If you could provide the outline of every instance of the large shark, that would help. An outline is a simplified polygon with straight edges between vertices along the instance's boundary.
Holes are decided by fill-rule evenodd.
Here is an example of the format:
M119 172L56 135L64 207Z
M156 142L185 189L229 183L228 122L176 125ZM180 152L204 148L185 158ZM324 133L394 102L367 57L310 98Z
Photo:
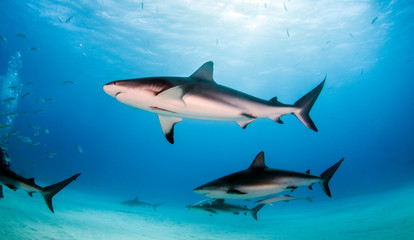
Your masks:
M157 208L157 207L163 204L164 203L153 204L144 202L139 200L138 197L136 197L132 200L125 201L120 203L126 205L127 205L131 207L137 206L142 207L152 207L155 212Z
M74 180L81 174L76 174L69 178L58 183L51 185L47 187L41 187L34 182L34 178L27 179L17 174L10 169L10 162L7 154L4 150L0 148L0 198L3 198L3 193L2 184L13 190L22 189L28 192L28 193L32 198L32 194L37 192L41 193L49 209L54 212L52 201L52 197Z
M243 206L227 203L223 200L225 199L213 199L209 200L205 200L195 204L186 206L187 209L191 210L195 210L209 213L210 215L214 214L225 213L231 213L237 215L241 213L245 215L247 215L247 213L250 213L255 220L258 220L257 215L258 211L266 204L260 204L250 209L246 206Z
M344 159L342 159L320 175L321 176L312 175L308 172L304 173L282 170L268 168L265 164L264 159L264 153L260 152L248 169L231 174L215 180L194 189L195 192L211 198L246 199L251 199L273 195L288 190L292 191L301 186L307 186L310 188L314 183L319 183L326 194L331 198L331 195L328 183L333 175Z
M236 121L244 130L248 124L260 118L269 118L279 123L283 123L280 117L287 114L293 114L307 127L317 132L316 127L309 115L310 111L322 89L326 78L315 88L292 105L280 103L276 97L269 100L264 100L230 88L217 84L213 79L213 62L210 61L205 63L195 72L189 77L154 77L114 81L104 85L103 89L109 95L115 98L121 103L158 114L162 130L166 138L170 143L174 143L173 131L175 124L182 121L182 118L188 118L206 120L229 121Z

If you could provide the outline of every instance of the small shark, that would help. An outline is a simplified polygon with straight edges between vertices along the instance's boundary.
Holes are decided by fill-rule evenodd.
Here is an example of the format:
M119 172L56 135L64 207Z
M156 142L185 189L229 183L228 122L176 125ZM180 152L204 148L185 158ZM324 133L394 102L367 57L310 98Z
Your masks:
M343 158L319 176L311 175L309 171L302 173L268 168L265 164L264 159L264 153L262 150L256 157L252 164L248 169L231 174L215 180L194 189L194 192L213 198L244 199L249 199L263 197L273 195L288 190L292 191L301 186L308 186L311 190L311 186L316 183L320 184L324 192L331 198L331 195L328 183L331 178L344 159Z
M34 178L27 179L17 174L10 169L10 162L7 154L4 150L0 148L0 198L4 198L3 193L2 185L6 186L13 190L22 189L28 192L28 193L32 198L32 194L36 192L41 193L49 209L54 212L52 201L52 197L74 180L81 174L76 174L69 178L58 183L51 185L47 187L41 187L34 183Z
M251 209L250 210L247 206L233 205L235 204L226 203L225 204L224 199L208 199L210 200L205 200L195 204L186 206L189 210L196 210L205 212L210 213L210 215L214 214L225 213L231 213L237 215L241 213L242 213L246 216L249 212L256 221L258 220L257 215L258 211L266 204L260 204L255 207Z
M269 118L278 123L283 123L280 117L287 114L293 114L307 127L315 131L318 131L309 114L324 85L326 78L315 88L292 105L280 103L276 97L269 100L264 100L230 88L217 84L213 79L213 62L210 61L205 63L195 72L189 77L155 77L113 81L103 86L103 90L109 95L115 98L120 102L130 106L158 114L162 130L167 140L172 144L174 143L174 126L184 118L221 121L236 121L238 125L244 129L252 122L261 118Z
M157 207L163 204L164 203L152 204L140 201L138 198L139 197L136 197L132 200L121 202L121 204L127 205L131 207L137 206L144 207L152 207L156 212Z
M279 201L288 202L294 200L299 200L304 199L310 202L313 202L313 198L315 197L294 197L289 195L285 195L283 196L275 196L267 198L257 201L255 202L257 203L261 203L271 205L276 202L281 202Z

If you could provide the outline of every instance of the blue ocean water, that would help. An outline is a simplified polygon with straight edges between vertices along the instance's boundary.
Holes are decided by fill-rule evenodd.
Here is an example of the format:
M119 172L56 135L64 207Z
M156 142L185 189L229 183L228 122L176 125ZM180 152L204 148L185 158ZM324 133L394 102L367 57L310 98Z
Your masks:
M138 197L144 201L165 203L157 211L157 216L174 215L173 222L185 221L198 213L188 212L184 206L205 199L192 191L195 187L228 174L248 168L258 152L264 151L268 167L303 172L309 169L315 174L320 174L343 157L344 161L330 183L332 198L328 198L317 185L312 192L304 186L293 193L298 196L315 196L314 203L297 201L263 209L255 226L271 229L273 218L266 220L266 216L276 216L281 212L286 216L301 218L299 212L314 211L314 207L349 205L386 196L393 200L408 196L395 194L398 189L413 189L414 153L414 129L411 118L414 114L413 83L414 5L412 1L330 1L326 0L310 1L116 1L112 0L78 1L17 1L5 0L0 2L0 65L1 109L0 124L9 126L0 129L1 145L10 153L12 170L28 178L34 177L41 186L49 185L79 172L81 176L55 197L55 215L76 210L66 206L59 209L59 201L70 201L71 194L90 194L87 202L99 206L105 202L113 202L115 214L119 211L119 202ZM310 114L320 132L315 133L304 126L292 115L282 117L283 126L265 118L253 122L244 131L236 123L186 119L175 126L175 144L171 145L164 138L156 115L121 104L102 90L103 85L114 80L156 76L189 76L206 61L214 61L214 79L218 83L264 99L276 96L280 102L292 104L327 77L326 83ZM234 232L243 233L245 224L254 220L232 215L223 218L232 222ZM220 216L196 218L213 229L223 222ZM205 232L194 235L194 239L223 239L233 233L224 231L208 237ZM38 202L45 214L49 213L41 198L19 197L20 203ZM5 199L0 200L0 208L7 209L6 200L17 193L5 190ZM413 229L408 227L400 239L412 239ZM25 222L24 216L16 215L14 222ZM151 209L136 214L153 214ZM0 225L4 233L10 225ZM74 236L60 238L77 239L80 235ZM317 232L311 238L322 238ZM112 209L108 203L103 209ZM414 222L412 213L408 221ZM358 212L359 208L346 210ZM68 206L77 207L72 201Z

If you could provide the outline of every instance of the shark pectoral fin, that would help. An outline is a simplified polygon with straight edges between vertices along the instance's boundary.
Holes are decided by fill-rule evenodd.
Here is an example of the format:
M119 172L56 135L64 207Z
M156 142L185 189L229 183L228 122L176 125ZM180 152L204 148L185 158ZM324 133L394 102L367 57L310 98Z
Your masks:
M209 81L214 82L213 77L213 69L214 63L211 61L204 63L198 70L193 73L190 77L196 79L205 80Z
M33 197L32 192L28 192L28 195L31 197Z
M242 195L247 194L247 193L239 191L239 190L232 188L228 190L227 193L230 194L235 194Z
M158 115L162 130L167 140L172 144L174 143L174 125L177 123L182 121L182 118L170 117L168 116Z
M2 185L0 185L0 198L4 198Z
M185 94L186 92L181 84L177 86L173 87L159 93L158 94L157 96L162 98L167 101L168 101L168 103L174 106L183 108L187 106L186 105L183 100L182 98Z
M246 129L247 125L253 122L254 121L256 120L254 119L249 119L247 120L243 120L237 121L237 123L242 129Z
M216 214L217 212L213 210L209 209L204 209L207 211L213 214Z

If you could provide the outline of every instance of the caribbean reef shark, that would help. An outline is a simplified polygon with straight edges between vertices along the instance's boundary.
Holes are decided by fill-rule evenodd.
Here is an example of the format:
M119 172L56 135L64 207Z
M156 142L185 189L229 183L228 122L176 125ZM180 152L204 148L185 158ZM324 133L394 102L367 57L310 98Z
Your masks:
M257 215L258 211L266 204L260 204L255 207L251 209L250 210L247 206L243 206L227 203L224 202L224 199L212 199L210 200L205 200L195 204L186 206L187 209L192 210L196 210L209 213L212 215L213 214L226 213L231 213L237 215L241 213L245 215L247 215L249 212L256 221L258 220Z
M152 207L155 212L156 210L156 208L164 203L153 204L144 202L139 200L138 197L136 197L132 200L125 201L120 203L126 205L133 207L135 206L144 207Z
M51 185L47 187L41 187L34 182L34 178L27 179L17 174L10 169L10 163L6 152L0 148L0 194L0 198L3 198L3 193L2 184L13 190L22 189L28 192L28 193L32 198L32 194L37 192L41 193L49 209L54 212L52 201L53 196L56 194L70 183L77 178L81 174L76 174L69 178L58 183Z
M162 130L166 138L170 143L174 143L174 128L175 124L182 121L182 118L223 121L236 121L244 130L251 122L261 118L269 118L278 123L283 123L280 117L287 114L293 114L307 127L315 131L318 130L308 114L319 95L323 87L326 78L315 88L292 105L280 103L276 97L269 100L264 100L230 88L217 84L213 79L213 62L210 61L205 63L195 72L189 77L154 77L124 80L114 81L104 85L103 90L109 95L115 98L120 102L130 106L158 114Z
M206 197L215 198L244 199L250 199L273 195L288 190L292 191L301 186L308 186L310 189L313 184L318 183L320 184L324 192L331 198L331 195L328 183L333 175L344 159L343 158L319 176L313 175L308 172L302 173L284 170L272 169L267 167L264 162L264 153L260 152L248 169L231 174L208 183L194 189L194 192L205 195Z

